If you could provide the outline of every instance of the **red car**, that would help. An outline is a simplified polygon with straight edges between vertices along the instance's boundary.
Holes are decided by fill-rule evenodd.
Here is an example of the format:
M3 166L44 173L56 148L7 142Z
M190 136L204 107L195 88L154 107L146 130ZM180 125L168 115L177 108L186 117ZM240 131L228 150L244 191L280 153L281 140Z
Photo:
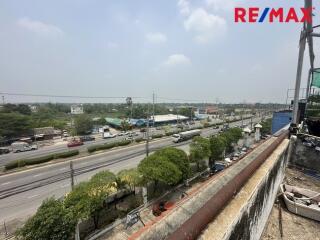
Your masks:
M76 140L74 140L70 142L66 145L69 147L73 147L80 146L84 144L82 141Z

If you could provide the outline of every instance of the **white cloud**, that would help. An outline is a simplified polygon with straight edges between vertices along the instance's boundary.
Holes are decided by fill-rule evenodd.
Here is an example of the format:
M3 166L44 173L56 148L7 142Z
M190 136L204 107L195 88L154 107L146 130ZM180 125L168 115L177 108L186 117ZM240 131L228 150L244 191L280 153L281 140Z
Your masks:
M167 40L167 38L165 34L158 32L153 32L155 33L150 33L146 34L146 38L150 43L154 43L156 44L161 43L165 43Z
M196 34L195 39L198 43L206 43L213 39L213 38L218 37L222 35L226 32L227 28L226 20L220 16L208 13L205 9L201 8L198 8L193 11L192 12L188 18L184 21L184 26L186 30L186 31L193 32Z
M210 8L216 11L224 10L227 11L231 10L235 7L235 3L239 4L239 3L241 0L234 1L236 0L206 0L206 5Z
M182 54L172 54L174 55L170 55L166 61L164 63L165 66L171 67L181 65L189 65L191 64L191 60L189 58Z
M180 11L180 13L184 16L189 15L190 11L190 4L188 0L179 0L178 3L178 7Z
M32 20L28 18L22 18L17 21L18 26L27 30L35 33L40 35L49 36L59 36L63 34L63 31L58 27L54 25L48 24L40 21Z

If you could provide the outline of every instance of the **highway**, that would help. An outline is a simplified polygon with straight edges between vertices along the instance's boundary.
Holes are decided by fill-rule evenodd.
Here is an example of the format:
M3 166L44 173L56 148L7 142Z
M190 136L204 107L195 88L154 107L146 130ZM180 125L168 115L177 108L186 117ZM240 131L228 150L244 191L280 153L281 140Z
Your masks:
M109 143L117 141L120 141L126 138L126 136L117 136L113 138L109 138L105 139L99 138L94 141L92 141L84 142L84 145L76 147L68 148L67 145L67 141L59 144L49 146L45 146L33 151L29 151L17 153L10 152L9 154L0 155L0 167L5 165L7 163L14 160L30 158L44 156L50 154L58 153L63 152L70 150L78 149L81 153L81 151L86 151L88 146L96 145L98 144ZM154 128L150 128L150 134L151 136L157 134L164 134L164 130L157 130ZM136 132L137 136L135 136L135 138L139 138L143 137L143 133L139 132ZM176 130L176 128L171 128L172 131ZM197 122L196 124L197 126L201 123Z
M0 176L0 224L4 221L9 222L18 219L23 220L34 213L44 199L53 196L57 198L61 197L70 191L70 174L69 161L58 163L35 168L20 172ZM75 173L75 184L87 180L96 173L102 170L109 170L115 173L123 169L135 167L145 156L145 143L114 149L105 152L78 158L73 161ZM174 144L171 137L164 138L151 141L149 146L151 151L168 146L176 146L188 152L190 141ZM217 133L218 129L207 128L202 130L202 136L209 136ZM231 127L239 124L240 122L229 123ZM245 125L251 122L249 120L244 120ZM257 123L258 118L252 120Z

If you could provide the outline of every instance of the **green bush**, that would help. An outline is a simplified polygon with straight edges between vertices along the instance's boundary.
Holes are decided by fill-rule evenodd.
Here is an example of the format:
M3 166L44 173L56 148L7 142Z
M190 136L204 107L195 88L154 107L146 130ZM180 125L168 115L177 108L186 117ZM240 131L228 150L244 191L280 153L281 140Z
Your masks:
M122 140L124 141L109 143L107 143L99 145L89 146L87 149L88 152L91 153L97 151L110 149L118 146L124 146L129 144L132 142L129 140Z
M55 154L54 157L54 159L62 158L66 158L77 155L79 154L79 150L73 150L65 152Z
M124 140L120 142L118 142L118 146L123 146L128 145L132 142L129 140Z
M165 135L161 134L156 134L151 136L153 137L151 138L161 138Z
M28 165L33 165L42 163L47 162L54 159L54 154L50 154L52 155L48 155L40 157L30 159L26 159L25 161L27 166Z
M135 142L139 143L145 140L146 139L141 138L137 138L136 140L135 138Z
M78 150L71 150L73 151L68 151L60 153L47 155L45 156L38 157L36 158L24 159L12 161L6 164L5 166L5 170L8 170L16 168L21 167L28 165L33 165L42 163L50 161L54 159L62 158L66 158L80 154Z
M98 147L98 150L102 150L114 148L114 147L118 146L118 143L116 142L112 142L114 143L107 143L102 145Z
M90 153L95 152L97 148L97 146L93 145L95 146L91 146L87 147L87 151Z
M26 162L23 160L17 160L9 162L5 165L5 170L10 170L15 168L22 167L26 165Z

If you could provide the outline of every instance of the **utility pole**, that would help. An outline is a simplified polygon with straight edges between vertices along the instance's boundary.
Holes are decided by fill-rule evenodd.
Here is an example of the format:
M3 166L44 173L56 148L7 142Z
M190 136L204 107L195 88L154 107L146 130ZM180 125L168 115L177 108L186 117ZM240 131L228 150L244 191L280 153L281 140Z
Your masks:
M155 95L153 91L153 118L152 116L153 123L153 127L155 127Z
M146 155L148 158L149 154L149 105L148 103L147 114L147 123L146 138L147 138L146 141Z
M299 95L301 80L302 71L304 54L306 42L306 32L304 28L301 32L300 36L299 45L299 53L297 71L296 76L295 91L294 95L293 114L293 118L292 123L297 125L298 123L298 113L299 99Z
M5 236L8 236L9 235L7 229L7 227L5 222L4 220L4 224Z
M2 96L2 104L5 105L5 96Z
M74 174L73 163L74 162L70 161L70 170L71 184L71 188L73 191L74 187Z

